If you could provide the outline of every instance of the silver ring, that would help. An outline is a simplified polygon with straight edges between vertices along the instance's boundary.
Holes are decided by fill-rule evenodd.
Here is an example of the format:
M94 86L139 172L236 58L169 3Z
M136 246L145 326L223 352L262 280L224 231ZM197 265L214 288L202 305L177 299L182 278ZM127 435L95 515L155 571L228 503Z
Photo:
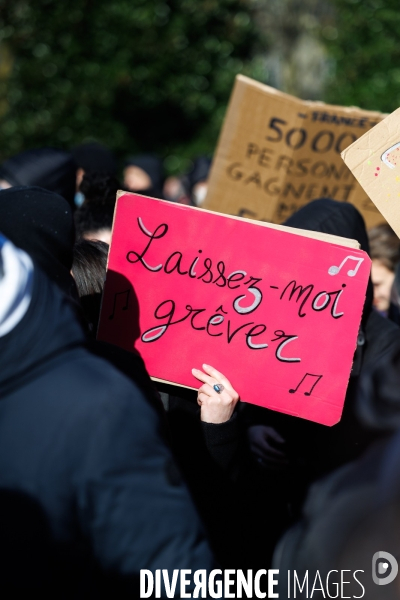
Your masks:
M224 390L224 386L221 384L215 384L213 387L214 390L219 394Z

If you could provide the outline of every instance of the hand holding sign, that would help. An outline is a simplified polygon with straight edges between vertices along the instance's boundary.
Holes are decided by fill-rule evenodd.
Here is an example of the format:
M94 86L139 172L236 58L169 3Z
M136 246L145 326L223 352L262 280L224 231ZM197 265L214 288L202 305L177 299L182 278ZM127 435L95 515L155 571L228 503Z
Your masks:
M211 366L203 364L204 373L197 369L192 369L192 374L205 384L198 389L198 403L201 407L201 420L204 422L218 424L228 421L231 417L239 400L239 396L227 378Z

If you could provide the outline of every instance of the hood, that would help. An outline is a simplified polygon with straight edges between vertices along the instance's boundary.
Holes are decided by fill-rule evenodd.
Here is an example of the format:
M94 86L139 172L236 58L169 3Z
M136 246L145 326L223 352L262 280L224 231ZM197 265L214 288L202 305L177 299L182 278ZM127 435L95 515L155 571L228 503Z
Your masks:
M0 232L10 240L14 245L28 253L31 257L42 269L65 293L74 296L74 282L70 273L72 265L75 231L72 211L67 201L59 195L44 189L36 187L15 187L0 191Z
M25 151L5 161L0 168L0 178L9 182L11 186L38 186L61 195L73 208L76 185L76 166L71 154L62 150L54 148L39 148Z
M164 173L162 160L157 157L152 155L138 155L136 156L132 156L127 159L125 163L125 167L134 166L138 167L148 174L152 182L152 186L146 190L137 191L137 193L153 197L162 198L163 196Z
M351 239L357 240L360 244L362 250L369 254L370 251L368 237L363 217L356 207L349 203L341 202L326 198L322 198L311 202L303 207L286 220L285 226L335 235ZM371 279L370 279L367 289L363 315L363 325L372 309L373 297L373 289Z
M363 218L359 211L351 204L324 198L310 202L291 216L283 225L311 231L317 231L356 240L360 243L361 249L369 254L369 245L367 233Z
M58 360L67 350L84 344L85 338L81 327L75 314L74 309L68 298L53 284L37 266L33 265L31 269L29 279L21 278L17 284L8 283L7 287L9 292L14 288L15 297L19 296L20 300L18 306L20 306L23 298L27 298L28 291L28 307L25 302L24 311L14 323L13 327L6 330L3 335L0 326L0 354L1 358L0 381L0 397L23 385L31 378L46 370L50 361ZM11 263L1 260L4 272L2 278L8 277L7 269L12 267ZM21 262L23 254L30 264L32 264L24 252L19 254L14 247L15 259ZM0 313L4 312L5 302L5 294L0 295ZM9 314L12 306L8 301Z

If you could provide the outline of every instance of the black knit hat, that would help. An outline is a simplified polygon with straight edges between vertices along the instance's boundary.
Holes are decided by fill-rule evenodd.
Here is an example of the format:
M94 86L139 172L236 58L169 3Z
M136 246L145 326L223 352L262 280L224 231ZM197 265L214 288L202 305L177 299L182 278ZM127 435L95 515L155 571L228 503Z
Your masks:
M75 239L75 232L72 211L70 205L62 196L39 187L14 187L0 191L0 232L5 236L16 246L27 252L31 257L54 282L69 295L74 296L74 282L70 273L73 257L73 247Z

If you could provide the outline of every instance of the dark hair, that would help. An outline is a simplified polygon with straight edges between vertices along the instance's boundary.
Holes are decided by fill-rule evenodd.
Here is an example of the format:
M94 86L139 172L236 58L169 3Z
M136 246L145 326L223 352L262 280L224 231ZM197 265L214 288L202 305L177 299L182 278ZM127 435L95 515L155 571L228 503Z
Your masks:
M118 181L114 176L102 171L91 171L84 174L79 189L85 197L85 201L90 203L94 202L97 204L115 206L117 192L121 187Z
M78 209L77 209L74 215L76 232L77 238L82 238L86 233L90 233L105 229L112 229L114 210L114 206L109 206L99 205L95 203L85 203Z
M111 230L113 221L114 210L116 199L116 194L120 186L116 178L104 172L90 172L84 174L80 187L81 192L85 195L85 200L83 204L75 213L74 217L77 237L82 237L87 233L93 233L103 229L107 229Z
M383 223L373 228L368 232L370 245L370 258L378 260L389 270L394 272L400 259L400 240L396 234L387 223Z
M109 246L104 241L80 240L74 245L73 258L72 273L76 282L79 296L80 297L102 292L106 271Z
M108 251L108 244L101 241L81 240L74 245L73 258L72 273L75 280L83 311L90 333L95 335L99 318L100 312L102 291L106 274Z

